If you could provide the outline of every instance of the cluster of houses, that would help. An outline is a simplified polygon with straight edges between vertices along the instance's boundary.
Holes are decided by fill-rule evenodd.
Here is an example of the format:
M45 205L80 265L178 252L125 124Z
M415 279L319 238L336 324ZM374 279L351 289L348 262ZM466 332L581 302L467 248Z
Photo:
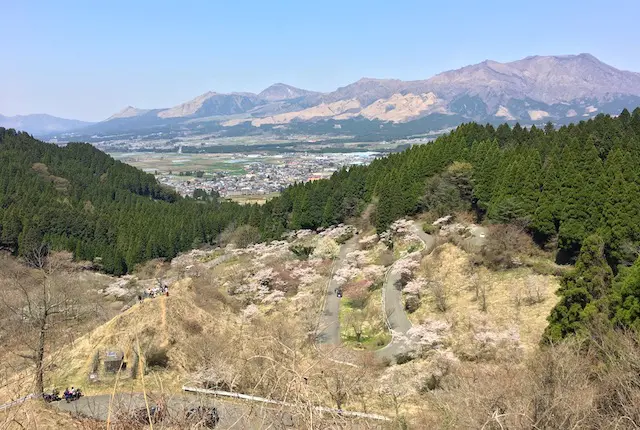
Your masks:
M172 187L183 196L192 195L195 189L203 189L209 192L216 191L223 197L230 197L244 195L266 195L280 192L284 188L297 182L304 182L328 177L337 170L346 165L367 164L375 157L376 153L368 152L364 153L299 154L283 154L271 156L263 156L258 159L246 155L230 161L242 164L245 174L239 174L233 171L225 172L205 173L202 177L198 178L179 176L179 172L175 172L171 175L159 175L159 182Z

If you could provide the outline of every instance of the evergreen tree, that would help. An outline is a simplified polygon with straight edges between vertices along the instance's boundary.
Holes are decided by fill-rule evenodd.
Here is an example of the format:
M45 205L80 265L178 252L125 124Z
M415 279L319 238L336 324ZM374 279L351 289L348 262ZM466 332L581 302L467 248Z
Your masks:
M581 335L587 332L586 323L593 317L600 313L602 304L597 302L607 296L613 275L612 271L606 260L604 253L604 242L600 236L590 235L584 242L574 269L571 273L564 276L558 293L561 297L560 301L553 309L548 319L549 325L545 332L545 339L553 341L572 335Z

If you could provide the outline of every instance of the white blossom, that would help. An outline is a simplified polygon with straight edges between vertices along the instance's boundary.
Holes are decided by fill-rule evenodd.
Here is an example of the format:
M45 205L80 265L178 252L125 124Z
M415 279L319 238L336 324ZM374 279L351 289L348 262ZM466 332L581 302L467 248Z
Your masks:
M259 308L254 304L249 304L243 311L243 318L246 320L251 320L260 314Z
M312 257L318 259L331 259L337 257L339 253L340 248L338 244L332 239L328 237L323 237L318 243L316 247L313 252Z

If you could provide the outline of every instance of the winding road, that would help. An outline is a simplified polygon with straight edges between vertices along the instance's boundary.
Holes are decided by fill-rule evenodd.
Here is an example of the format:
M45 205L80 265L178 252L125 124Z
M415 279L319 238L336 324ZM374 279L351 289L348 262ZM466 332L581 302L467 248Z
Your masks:
M398 260L389 268L386 276L383 289L383 298L385 318L388 327L392 334L392 341L386 346L375 353L380 358L394 360L396 355L405 352L408 346L398 339L397 334L405 334L411 329L412 325L406 314L402 298L402 291L398 287L398 282L401 276L393 270L394 266ZM435 246L435 237L426 233L418 226L412 222L412 231L421 241L423 245L422 251L431 252Z
M389 344L375 353L380 358L394 360L396 355L405 351L406 346L396 338L396 333L405 334L412 326L404 309L401 290L396 287L399 275L393 271L394 264L387 271L383 288L384 317L388 327L391 331L393 338ZM340 333L339 312L340 301L335 292L338 286L334 279L334 274L344 263L347 255L357 248L358 237L354 236L342 246L339 255L334 262L330 281L328 282L323 309L319 321L317 339L318 344L329 344L337 346L341 343ZM423 250L431 251L435 245L435 238L427 234L416 224L412 223L412 232L416 234L423 244Z

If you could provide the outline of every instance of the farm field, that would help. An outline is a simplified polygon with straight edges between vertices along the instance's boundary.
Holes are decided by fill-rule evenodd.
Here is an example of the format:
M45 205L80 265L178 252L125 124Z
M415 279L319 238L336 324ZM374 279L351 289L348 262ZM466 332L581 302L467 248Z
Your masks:
M272 164L276 164L282 160L272 156L257 156L251 154L240 157L233 154L191 154L169 153L137 152L131 153L111 153L110 155L116 159L131 165L147 172L159 175L177 174L181 172L189 172L202 171L209 174L220 173L235 175L241 175L246 173L245 166L250 163L258 162Z

